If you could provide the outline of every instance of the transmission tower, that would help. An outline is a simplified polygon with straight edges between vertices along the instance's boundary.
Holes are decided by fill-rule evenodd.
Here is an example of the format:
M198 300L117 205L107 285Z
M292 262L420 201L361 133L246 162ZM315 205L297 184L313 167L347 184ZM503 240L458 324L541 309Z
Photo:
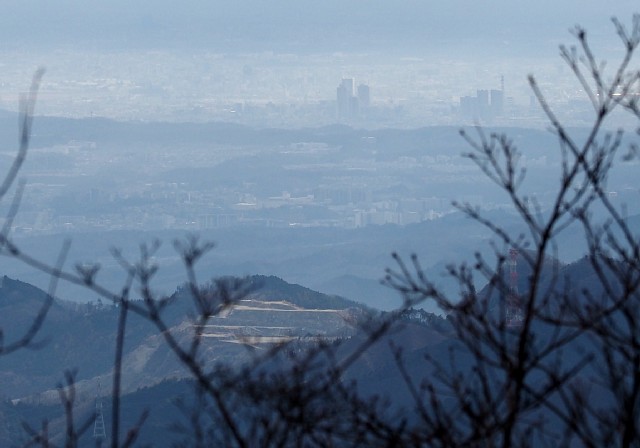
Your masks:
M101 386L99 382L98 387L98 392L96 398L95 415L93 436L96 441L96 446L100 447L106 439L106 432L103 411L103 403L101 393Z
M518 328L522 325L524 318L524 314L522 308L521 300L518 289L518 281L517 262L519 253L516 248L511 248L509 252L509 289L505 306L505 314L506 326L509 328Z

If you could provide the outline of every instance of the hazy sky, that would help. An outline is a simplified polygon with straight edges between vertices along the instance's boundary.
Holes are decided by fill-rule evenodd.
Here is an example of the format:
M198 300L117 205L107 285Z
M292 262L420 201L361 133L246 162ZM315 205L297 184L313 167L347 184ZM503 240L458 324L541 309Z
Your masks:
M341 77L352 77L372 84L373 101L395 104L410 98L417 102L455 104L460 96L474 94L476 89L499 88L501 75L506 77L508 94L526 106L530 93L525 77L533 72L548 84L552 98L572 98L575 92L561 84L570 77L558 57L558 44L573 42L568 30L577 23L587 28L598 55L610 61L621 51L610 18L614 15L629 24L638 0L597 1L593 0L475 0L244 0L222 1L200 0L171 1L93 0L7 0L0 14L0 108L15 108L17 93L22 90L36 67L44 65L48 70L38 110L45 114L78 116L97 115L122 118L169 119L194 107L208 108L215 103L331 101Z
M350 50L391 46L416 48L445 44L452 41L505 42L513 46L530 48L535 41L562 39L569 27L578 22L590 29L593 34L612 35L608 18L615 14L626 20L638 6L637 1L551 0L524 1L520 0L323 0L245 0L223 1L188 0L180 2L164 0L151 1L99 0L14 0L5 2L0 19L0 36L7 45L25 43L47 46L78 44L123 47L158 47L181 45L249 50L254 47L270 47L275 50Z

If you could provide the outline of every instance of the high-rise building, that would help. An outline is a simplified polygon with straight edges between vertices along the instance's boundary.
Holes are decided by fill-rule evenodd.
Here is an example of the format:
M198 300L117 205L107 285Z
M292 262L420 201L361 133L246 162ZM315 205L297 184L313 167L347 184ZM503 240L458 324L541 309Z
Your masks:
M341 82L341 85L348 94L349 96L353 96L355 83L353 78L343 78Z
M477 90L476 96L468 96L460 97L460 114L465 118L491 123L496 117L500 117L504 115L504 80L502 77L501 90L494 89L490 90Z
M477 111L478 117L482 120L486 120L490 117L489 90L477 90Z
M357 91L357 95L360 111L363 112L370 106L370 90L369 86L364 84L359 84Z
M363 115L370 106L370 89L368 85L360 84L357 88L357 94L354 90L354 78L344 78L337 88L337 112L338 120L349 120Z
M352 105L353 91L354 81L351 77L346 79L343 79L337 89L337 105L338 119L346 119L352 117Z

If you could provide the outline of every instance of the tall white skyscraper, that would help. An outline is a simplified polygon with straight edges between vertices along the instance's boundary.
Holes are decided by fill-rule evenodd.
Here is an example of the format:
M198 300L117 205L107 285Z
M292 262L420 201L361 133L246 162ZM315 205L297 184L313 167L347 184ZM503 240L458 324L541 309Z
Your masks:
M355 88L354 78L343 78L337 89L337 111L338 121L347 120L355 118L366 112L370 105L370 91L369 86L362 84L359 85L356 93Z

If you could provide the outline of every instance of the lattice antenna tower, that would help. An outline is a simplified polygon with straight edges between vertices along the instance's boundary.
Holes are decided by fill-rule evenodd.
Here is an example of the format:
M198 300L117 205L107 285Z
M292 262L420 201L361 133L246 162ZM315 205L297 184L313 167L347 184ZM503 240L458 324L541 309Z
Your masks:
M93 436L96 441L96 446L101 447L102 443L106 441L106 431L103 412L103 403L101 391L101 385L102 384L98 383L98 392L96 397L95 414L94 427Z
M509 328L517 328L521 326L524 319L520 295L518 289L518 281L517 262L519 254L518 250L515 248L511 248L509 252L509 289L506 302L505 310L506 326Z

